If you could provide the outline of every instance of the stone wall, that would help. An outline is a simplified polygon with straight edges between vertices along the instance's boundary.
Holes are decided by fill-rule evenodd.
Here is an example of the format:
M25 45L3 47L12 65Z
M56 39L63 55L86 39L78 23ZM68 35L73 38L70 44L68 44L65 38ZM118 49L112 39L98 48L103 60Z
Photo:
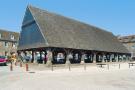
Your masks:
M17 48L17 44L16 42L14 47L13 43L15 42L2 41L0 41L0 56L10 55L11 52L15 52L16 54ZM9 45L5 46L5 42L9 43L7 44Z

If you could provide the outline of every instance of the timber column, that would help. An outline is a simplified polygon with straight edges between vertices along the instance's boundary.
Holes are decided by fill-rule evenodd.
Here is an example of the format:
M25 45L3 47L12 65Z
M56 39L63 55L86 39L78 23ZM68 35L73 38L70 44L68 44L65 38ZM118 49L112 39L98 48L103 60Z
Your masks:
M32 55L32 59L31 61L33 64L34 60L34 51L32 49L32 54L31 52Z
M69 59L72 57L73 57L70 52L70 51L67 50L66 53L66 65L67 65L71 64Z
M53 60L52 55L52 51L50 49L47 54L48 59L46 63L47 66L51 66L52 64L52 58Z
M98 53L94 52L93 51L94 56L93 59L93 63L96 63L96 54Z
M109 56L109 61L112 62L112 53L110 53Z
M85 60L85 55L86 54L82 53L81 62L81 64L84 64L85 63L84 58Z
M117 60L116 58L117 61L115 62L119 62L119 54L117 54Z
M40 64L43 63L42 55L42 51L38 51L40 52L40 61L39 62Z
M70 67L69 68L69 71L71 71L71 64L69 59L73 58L73 56L72 56L70 51L69 50L65 50L67 56L66 57L66 66Z
M126 55L126 61L129 61L129 57L130 56Z
M105 53L102 53L102 63L106 62L105 61Z

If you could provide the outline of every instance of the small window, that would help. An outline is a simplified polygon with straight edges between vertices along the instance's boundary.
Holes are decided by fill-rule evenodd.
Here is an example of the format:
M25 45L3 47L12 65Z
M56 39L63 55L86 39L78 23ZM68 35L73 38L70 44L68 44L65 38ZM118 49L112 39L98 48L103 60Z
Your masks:
M16 47L16 43L12 43L12 47Z
M14 35L11 35L11 39L14 40Z
M5 42L5 47L8 47L8 42Z
M6 50L5 52L5 56L9 56L8 55L8 52ZM7 57L5 57L5 58L6 58Z

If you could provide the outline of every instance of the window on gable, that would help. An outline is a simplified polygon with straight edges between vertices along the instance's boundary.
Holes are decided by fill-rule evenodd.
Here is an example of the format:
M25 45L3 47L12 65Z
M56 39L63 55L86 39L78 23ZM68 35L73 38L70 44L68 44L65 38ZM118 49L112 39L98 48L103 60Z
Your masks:
M11 35L11 39L14 40L14 35Z

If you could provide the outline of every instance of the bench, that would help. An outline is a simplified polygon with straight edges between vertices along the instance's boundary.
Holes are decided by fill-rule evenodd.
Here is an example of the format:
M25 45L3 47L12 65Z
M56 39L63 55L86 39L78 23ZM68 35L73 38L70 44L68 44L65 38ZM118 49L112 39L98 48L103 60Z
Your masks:
M97 63L99 64L95 64L97 65L101 67L101 68L106 65L108 66L108 70L109 68L109 64L101 63Z
M128 63L129 65L129 69L130 67L130 66L134 66L135 64L135 63Z

